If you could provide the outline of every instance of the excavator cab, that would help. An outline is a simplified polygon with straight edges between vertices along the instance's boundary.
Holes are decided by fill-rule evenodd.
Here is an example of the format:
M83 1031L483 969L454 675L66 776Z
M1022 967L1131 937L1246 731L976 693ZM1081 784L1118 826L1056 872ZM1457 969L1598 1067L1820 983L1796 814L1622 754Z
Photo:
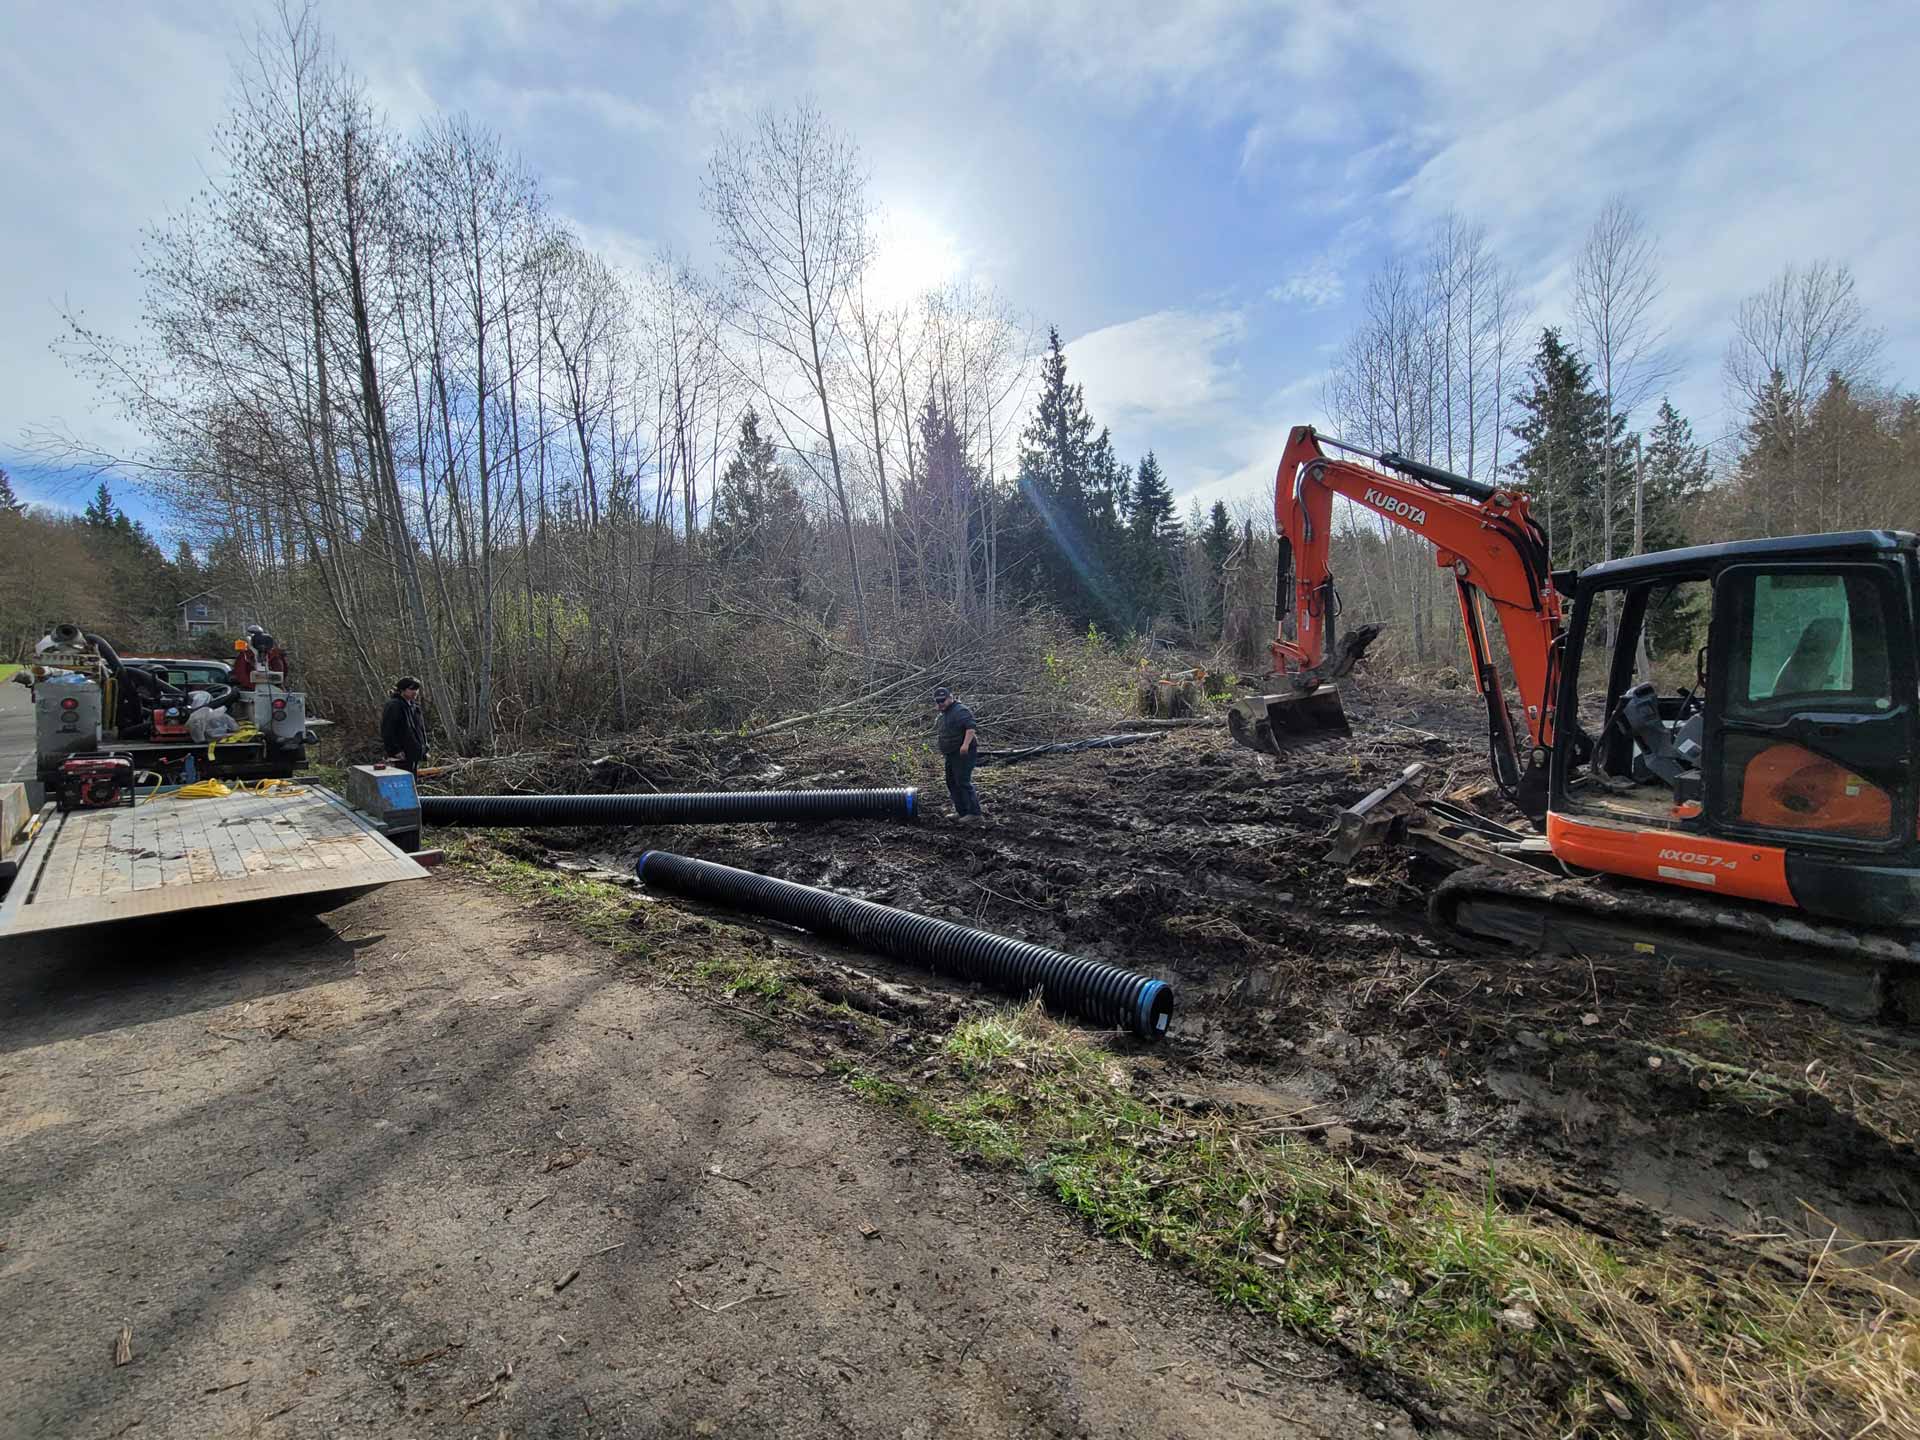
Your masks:
M1547 831L1554 855L1566 863L1680 888L1769 902L1877 926L1920 921L1920 847L1916 835L1920 647L1914 624L1920 601L1920 540L1896 532L1857 532L1699 547L1602 564L1579 574L1559 678L1559 736L1550 765Z

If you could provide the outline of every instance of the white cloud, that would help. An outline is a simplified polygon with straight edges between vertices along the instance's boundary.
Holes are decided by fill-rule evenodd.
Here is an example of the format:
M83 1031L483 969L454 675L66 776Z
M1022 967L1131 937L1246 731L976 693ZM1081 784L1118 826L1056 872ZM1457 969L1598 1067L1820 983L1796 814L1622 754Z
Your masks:
M1418 251L1433 220L1450 208L1479 223L1538 296L1542 321L1563 314L1567 263L1594 211L1616 192L1642 208L1665 249L1666 324L1683 341L1691 388L1680 395L1704 433L1716 433L1717 359L1734 305L1788 261L1829 255L1852 262L1872 318L1888 328L1890 370L1920 381L1920 293L1910 283L1920 201L1902 159L1920 151L1920 115L1906 97L1920 54L1910 0L1821 8L1776 0L1515 9L1507 0L1275 0L984 0L978 5L873 6L865 0L658 0L634 8L603 0L330 0L319 16L397 124L463 108L523 153L598 249L637 266L662 243L702 258L711 233L699 207L699 173L715 132L807 93L863 148L880 203L928 221L897 261L898 282L991 270L1016 304L1073 331L1111 314L1138 316L1074 340L1069 365L1129 455L1159 446L1178 485L1266 485L1286 426L1317 411L1317 397L1273 390L1272 380L1322 363L1383 244ZM132 11L103 0L24 8L0 57L11 123L0 132L0 178L16 207L0 238L0 445L59 419L103 437L119 422L45 353L67 295L119 335L138 328L138 233L202 184L234 54L271 10L267 0L158 0Z
M1345 297L1345 283L1343 273L1326 254L1314 257L1268 293L1272 299L1318 309L1337 303Z
M1189 427L1218 417L1231 406L1236 392L1238 365L1224 354L1246 334L1245 317L1237 310L1192 311L1166 310L1097 330L1067 344L1069 379L1082 384L1092 413L1133 430Z
M1323 309L1339 304L1347 294L1346 276L1374 231L1371 219L1364 215L1343 223L1324 248L1306 258L1279 284L1267 292L1270 299L1311 309Z
M490 124L500 129L502 120L512 121L514 129L556 120L562 125L577 126L582 119L593 121L610 133L625 137L660 132L666 124L660 114L648 105L610 90L578 84L559 87L507 85L492 77L482 76L474 84L480 112Z

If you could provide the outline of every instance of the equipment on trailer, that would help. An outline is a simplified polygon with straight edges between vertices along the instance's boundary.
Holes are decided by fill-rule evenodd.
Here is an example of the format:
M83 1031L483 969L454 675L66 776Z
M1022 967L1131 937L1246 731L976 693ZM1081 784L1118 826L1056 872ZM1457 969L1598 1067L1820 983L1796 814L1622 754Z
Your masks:
M1628 953L1732 968L1847 1011L1874 1014L1909 988L1920 1001L1920 855L1916 712L1920 707L1920 538L1901 531L1865 531L1698 546L1555 572L1525 495L1391 454L1377 455L1295 428L1281 461L1274 508L1282 549L1273 659L1287 689L1236 703L1229 722L1236 740L1273 755L1348 728L1336 686L1379 629L1366 626L1335 643L1340 604L1329 561L1332 502L1336 494L1428 539L1455 582L1475 684L1486 706L1490 763L1499 789L1541 834L1512 830L1465 807L1421 798L1417 774L1404 775L1342 816L1337 856L1401 835L1456 870L1432 896L1434 917L1454 930L1554 950L1613 942ZM1644 675L1650 650L1677 652L1687 679L1665 691ZM1511 700L1494 660L1484 609L1499 620L1515 685Z
M105 638L68 624L54 627L36 649L42 676L35 683L36 779L51 791L58 789L61 766L71 756L116 755L170 782L182 778L190 763L198 775L237 778L288 777L303 767L314 736L303 695L286 689L280 671L256 670L250 692L215 681L184 686L166 679L168 661L139 662L123 659ZM230 715L230 720L211 721L210 714Z
M133 766L127 758L95 756L68 759L60 766L57 805L62 812L77 809L104 808L135 803Z

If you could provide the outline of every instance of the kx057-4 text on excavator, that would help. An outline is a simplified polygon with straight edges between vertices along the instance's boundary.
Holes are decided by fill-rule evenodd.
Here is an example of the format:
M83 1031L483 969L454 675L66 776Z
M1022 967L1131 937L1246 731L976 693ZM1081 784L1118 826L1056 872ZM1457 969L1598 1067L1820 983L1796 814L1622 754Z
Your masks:
M1549 952L1612 953L1732 970L1747 979L1865 1017L1889 1011L1920 1021L1920 842L1916 836L1916 711L1920 706L1920 540L1907 532L1863 531L1697 546L1555 572L1526 495L1390 454L1373 454L1296 427L1278 469L1275 514L1281 544L1273 664L1284 691L1237 701L1228 718L1236 741L1275 756L1348 728L1337 687L1380 627L1333 634L1340 606L1328 558L1336 495L1426 538L1455 580L1474 683L1485 703L1493 778L1535 833L1500 825L1467 807L1420 795L1419 765L1341 814L1337 859L1379 840L1405 838L1451 871L1432 894L1432 917L1447 930ZM1650 655L1679 656L1685 675L1667 694L1646 676ZM1496 662L1485 612L1497 618L1515 685L1510 695Z

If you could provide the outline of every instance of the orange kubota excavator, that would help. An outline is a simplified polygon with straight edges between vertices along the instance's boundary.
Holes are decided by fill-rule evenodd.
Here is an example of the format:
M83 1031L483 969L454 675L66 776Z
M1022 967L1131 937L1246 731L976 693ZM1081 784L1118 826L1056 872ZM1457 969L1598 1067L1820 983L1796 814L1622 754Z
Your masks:
M1336 495L1426 538L1455 579L1474 682L1485 703L1494 780L1537 833L1510 828L1443 799L1421 797L1419 765L1341 814L1336 859L1381 839L1405 838L1451 871L1432 893L1431 913L1446 930L1552 952L1612 952L1719 968L1855 1015L1920 1014L1920 839L1916 835L1916 711L1920 709L1920 538L1900 531L1862 531L1699 546L1555 572L1526 495L1391 454L1374 454L1295 427L1280 464L1274 512L1281 542L1273 665L1286 690L1236 702L1228 717L1235 740L1272 755L1350 730L1336 688L1378 632L1377 625L1334 636L1340 603L1328 557ZM1692 655L1689 682L1664 693L1644 674L1653 636ZM1488 608L1498 620L1515 687L1507 692L1485 622Z

